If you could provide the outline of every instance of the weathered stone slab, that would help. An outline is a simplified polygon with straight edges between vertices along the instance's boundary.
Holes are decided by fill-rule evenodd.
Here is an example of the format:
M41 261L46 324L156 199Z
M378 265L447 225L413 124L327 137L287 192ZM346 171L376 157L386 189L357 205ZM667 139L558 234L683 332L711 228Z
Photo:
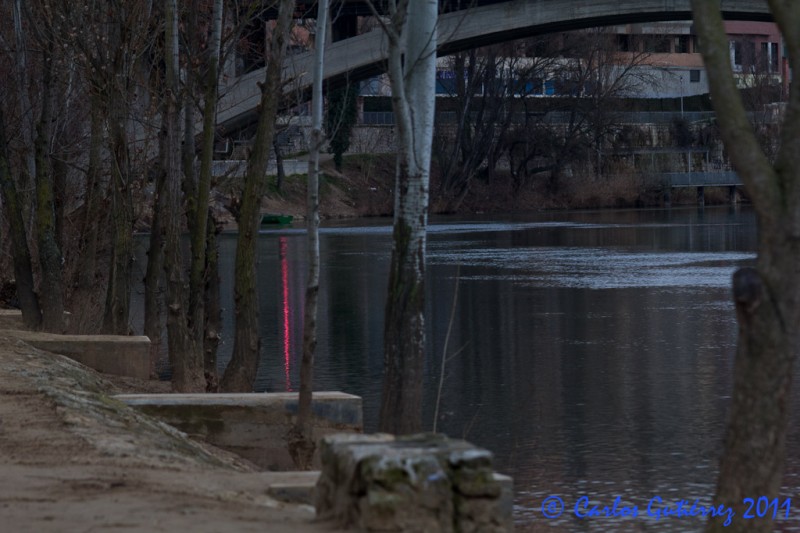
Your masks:
M147 336L87 335L63 335L23 330L0 330L2 334L19 339L39 349L63 355L103 373L130 377L146 380L150 378L150 364L149 360L150 340Z
M277 472L269 473L269 480L267 492L271 497L284 502L305 504L313 506L315 499L315 489L320 473L319 471L294 471L292 472Z
M508 504L510 478L498 477L492 472L492 453L461 440L450 439L441 435L427 434L396 438L381 434L364 436L336 435L322 438L322 467L316 493L316 508L319 519L331 519L342 527L354 527L363 531L417 532L457 532L498 533L512 529L511 510Z
M513 478L509 476L495 472L493 475L495 481L500 485L501 489L500 499L497 504L499 507L501 516L505 519L504 523L506 531L514 531L513 513L514 501L514 493Z
M237 454L263 468L270 470L290 470L294 468L284 437L295 421L298 393L233 393L229 394L154 394L120 395L116 397L129 405L158 418L186 433L201 438L214 445ZM343 432L360 433L363 429L361 397L339 392L314 392L312 404L312 424L315 438L319 439L326 435ZM319 465L319 446L313 465Z
M12 330L23 329L24 325L22 319L21 311L10 309L0 309L0 329L10 329Z
M26 329L22 319L22 312L18 309L0 309L0 330L6 330L4 329L15 330ZM68 326L71 315L71 312L65 311L64 316L65 322Z

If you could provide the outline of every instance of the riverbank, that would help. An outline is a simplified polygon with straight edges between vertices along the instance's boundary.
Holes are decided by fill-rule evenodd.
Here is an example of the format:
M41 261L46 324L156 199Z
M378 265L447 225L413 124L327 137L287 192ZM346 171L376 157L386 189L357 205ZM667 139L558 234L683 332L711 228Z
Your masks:
M184 435L111 399L108 395L163 386L121 379L112 381L61 356L43 352L12 338L0 336L0 471L4 480L0 487L0 513L4 531L60 532L65 531L157 531L309 533L333 530L326 524L314 523L314 510L308 506L283 504L265 494L273 473L261 472L235 456L191 440Z
M656 207L663 204L663 191L656 184L648 184L641 175L623 174L616 176L563 176L555 190L547 180L530 180L520 185L508 173L498 172L489 180L474 178L465 192L454 196L442 192L439 172L434 165L431 173L430 214L482 214L577 209ZM356 154L345 157L342 172L336 171L331 160L326 160L322 165L324 175L321 182L320 209L322 219L392 216L395 161L393 154ZM304 219L306 211L306 175L286 176L279 188L272 185L262 204L262 212L292 215L297 220ZM672 205L695 205L697 198L695 188L673 190ZM723 188L708 188L705 199L707 205L723 204L728 201L728 191ZM224 224L227 229L235 228L232 217Z

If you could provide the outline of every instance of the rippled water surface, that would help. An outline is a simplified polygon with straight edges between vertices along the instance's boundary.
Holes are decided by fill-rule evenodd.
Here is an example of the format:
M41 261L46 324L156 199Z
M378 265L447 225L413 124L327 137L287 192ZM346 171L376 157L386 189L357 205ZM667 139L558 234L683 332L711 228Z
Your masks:
M658 495L667 507L682 499L707 504L712 494L730 387L737 324L728 292L732 272L754 260L756 233L753 212L726 208L569 212L478 219L433 219L429 239L427 302L429 360L426 381L426 427L431 427L442 360L446 359L438 429L494 451L497 469L515 479L515 518L519 531L694 530L701 522L689 518L644 518L649 500ZM367 430L376 429L381 380L383 313L391 240L390 220L370 220L353 225L323 229L319 340L315 388L350 392L363 396ZM292 390L297 386L302 332L302 302L306 269L304 232L299 228L265 232L260 240L259 268L263 356L258 382L259 390ZM577 519L571 509L582 495L592 504L611 505L619 495L621 505L639 506L639 518ZM223 296L231 310L234 236L222 240ZM795 431L791 436L785 494L796 493L800 446ZM551 494L560 495L568 509L561 517L550 521L542 516L541 503ZM775 523L782 530L800 530L800 525L792 519ZM230 340L230 319L226 321L225 337Z

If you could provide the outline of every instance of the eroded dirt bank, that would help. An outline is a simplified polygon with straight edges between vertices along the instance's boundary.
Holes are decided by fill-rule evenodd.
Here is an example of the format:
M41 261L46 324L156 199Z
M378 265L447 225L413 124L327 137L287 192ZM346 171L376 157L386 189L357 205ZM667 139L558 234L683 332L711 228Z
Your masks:
M192 441L171 428L139 414L106 395L118 391L115 384L61 356L40 351L12 338L0 337L0 531L19 532L139 531L144 532L244 532L297 533L333 531L327 524L313 523L313 510L309 507L279 503L265 494L271 473L261 473L234 457Z

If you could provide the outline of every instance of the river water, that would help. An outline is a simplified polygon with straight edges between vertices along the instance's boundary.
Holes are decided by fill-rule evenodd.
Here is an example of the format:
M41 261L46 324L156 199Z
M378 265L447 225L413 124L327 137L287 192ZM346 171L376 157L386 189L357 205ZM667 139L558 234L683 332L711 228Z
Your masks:
M713 490L730 389L737 328L729 288L731 275L737 267L753 263L756 241L755 217L751 209L709 208L538 213L526 215L431 219L428 250L427 321L429 362L426 377L425 426L432 427L442 361L446 360L437 429L494 451L496 469L515 478L515 519L519 531L691 530L700 527L697 519L645 517L649 501L659 495L665 508L682 499L709 503ZM390 219L372 219L323 227L321 241L322 263L319 330L315 390L343 390L363 397L366 430L376 430L381 385L383 312L391 242ZM296 390L302 339L302 306L307 265L304 230L288 228L264 232L259 243L259 276L263 353L257 389L273 391ZM638 518L578 518L573 508L582 495L594 505L638 505ZM235 237L221 238L222 295L228 310L232 309L232 279ZM785 495L796 491L800 469L798 434L792 433ZM557 494L567 506L563 516L549 521L542 516L542 501ZM230 352L231 320L226 318L221 364ZM791 518L775 523L781 530L800 530Z

